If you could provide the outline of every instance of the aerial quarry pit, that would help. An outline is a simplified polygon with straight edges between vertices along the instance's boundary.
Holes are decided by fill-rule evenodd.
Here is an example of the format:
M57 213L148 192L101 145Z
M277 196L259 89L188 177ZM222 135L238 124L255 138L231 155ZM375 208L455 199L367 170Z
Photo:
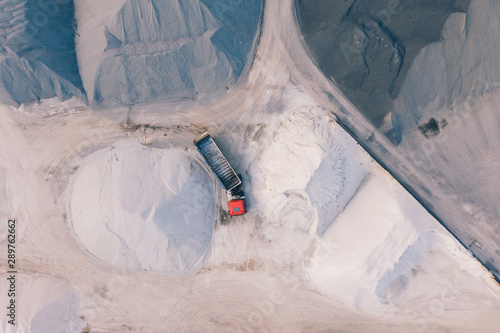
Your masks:
M0 1L0 179L1 289L0 333L202 332L497 332L500 325L500 290L498 270L500 261L500 231L495 208L500 171L498 90L500 55L500 5L493 0L439 1L437 31L419 31L412 40L410 29L403 29L405 14L421 20L433 10L433 1L365 1L251 0L123 0L11 1ZM410 62L396 72L393 54ZM353 54L352 61L339 60L343 49ZM374 104L373 118L365 114L371 98ZM330 54L332 61L326 68L322 61ZM380 20L372 16L384 10L386 15ZM407 25L415 30L420 25L412 21ZM384 32L372 30L374 21ZM475 48L487 49L482 57Z

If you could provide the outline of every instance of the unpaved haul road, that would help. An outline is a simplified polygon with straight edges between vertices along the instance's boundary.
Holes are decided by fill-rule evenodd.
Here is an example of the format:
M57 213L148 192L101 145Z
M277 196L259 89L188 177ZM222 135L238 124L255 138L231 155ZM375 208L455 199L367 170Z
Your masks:
M258 256L258 250L248 249L255 257L244 262L228 263L223 255L194 276L177 279L147 272L124 272L105 266L85 252L74 238L68 225L66 189L80 158L122 139L132 139L147 144L165 143L183 147L192 147L192 139L206 129L215 134L224 132L227 125L237 123L242 119L265 119L264 115L280 104L285 86L292 81L306 88L322 106L340 116L346 123L350 105L313 65L303 48L293 14L293 0L266 1L263 29L255 60L247 78L228 90L227 94L215 103L196 104L191 102L161 103L110 110L69 112L46 118L36 118L5 107L0 111L0 172L6 181L3 196L9 198L5 214L15 217L19 224L18 235L20 239L18 261L19 280L26 282L39 276L61 281L69 285L79 299L82 321L90 323L91 332L129 331L138 332L318 332L333 328L344 331L401 332L411 327L432 330L444 326L462 330L451 319L424 324L411 314L403 319L381 319L346 307L326 297L311 292L297 276L284 277L288 270L276 268L267 258ZM252 242L251 234L255 222L245 220L246 224L217 240L210 251L217 255L217 243L247 244ZM361 119L349 118L349 121L367 129L365 133L369 133L369 126ZM330 93L340 105L334 105L326 92ZM471 327L481 323L478 318L470 321ZM2 251L2 265L7 261ZM32 318L22 318L27 324Z
M16 218L18 226L18 284L28 284L41 276L68 284L78 297L83 321L90 324L91 332L239 332L275 331L297 332L307 330L316 332L334 327L352 331L400 331L404 324L382 322L376 318L348 309L326 297L312 293L293 277L287 279L264 263L256 267L243 263L221 266L216 263L196 275L181 280L147 272L123 272L101 264L90 256L77 244L68 227L65 190L72 175L75 171L70 161L80 154L84 155L124 138L132 137L138 140L146 140L144 133L124 130L115 122L88 112L41 119L30 118L12 109L4 109L0 112L1 136L0 151L2 151L1 169L6 178L6 195L9 199L8 215ZM23 308L28 309L34 301L24 297L19 300L20 332L27 332L31 317L23 317ZM220 242L239 244L248 240L247 229L243 233L229 235ZM179 144L191 144L192 132L180 134ZM176 137L175 131L168 131L168 137ZM7 261L2 256L2 265ZM0 330L9 329L7 325Z

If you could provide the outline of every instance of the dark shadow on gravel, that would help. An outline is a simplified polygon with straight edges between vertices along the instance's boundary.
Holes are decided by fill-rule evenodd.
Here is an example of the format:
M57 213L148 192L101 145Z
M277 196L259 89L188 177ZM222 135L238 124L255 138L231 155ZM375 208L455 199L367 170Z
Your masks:
M392 103L398 95L407 72L412 62L420 50L425 46L440 39L442 27L452 12L465 12L470 1L440 0L313 0L297 0L296 5L300 28L313 59L326 76L332 78L353 104L378 128L384 126L384 119L392 109ZM392 133L385 133L391 137Z
M64 100L76 96L85 98L83 87L78 68L75 49L74 6L72 0L59 1L51 0L42 1L38 0L28 0L23 2L11 1L4 1L0 9L0 102L16 106L22 103L36 102L40 100L57 96Z

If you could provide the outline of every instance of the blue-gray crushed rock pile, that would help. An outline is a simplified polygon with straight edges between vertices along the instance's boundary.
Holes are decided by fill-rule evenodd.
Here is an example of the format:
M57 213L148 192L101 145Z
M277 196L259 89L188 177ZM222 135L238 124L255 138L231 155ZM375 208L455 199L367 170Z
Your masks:
M76 96L85 98L77 64L74 42L75 34L73 26L74 16L73 2L68 0L59 2L47 0L5 0L0 2L0 103L17 106L21 103L33 102L57 96L63 100Z
M121 8L112 24L104 29L107 44L94 80L93 102L97 104L129 104L161 98L194 98L199 94L209 94L223 89L236 81L251 57L262 8L262 0L245 1L223 0L219 1L205 0L130 0Z
M5 0L0 2L0 103L17 106L23 103L35 102L56 96L63 100L76 96L98 105L130 104L164 98L194 98L208 95L224 89L235 82L251 59L254 48L263 6L263 0L220 0L128 0L104 28L94 32L105 34L106 46L98 57L88 60L97 63L97 71L88 84L82 81L81 70L87 70L76 61L82 61L75 51L75 30L77 23L73 0L27 0L23 1Z

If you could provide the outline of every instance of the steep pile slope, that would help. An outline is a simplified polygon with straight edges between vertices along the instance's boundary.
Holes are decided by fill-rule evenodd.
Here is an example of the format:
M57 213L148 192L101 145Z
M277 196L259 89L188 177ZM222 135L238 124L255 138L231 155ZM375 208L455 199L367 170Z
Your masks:
M455 13L448 18L442 32L442 40L427 46L421 51L413 64L403 85L401 95L396 101L393 119L393 124L400 140L410 136L413 129L441 111L453 105L459 107L468 100L489 96L500 87L500 59L498 55L500 48L500 38L497 33L500 29L500 4L495 1L473 1L466 13Z
M412 63L420 50L428 44L439 40L442 27L450 14L465 11L470 0L461 1L449 0L436 1L432 0L345 0L321 1L297 0L297 5L301 28L306 42L315 61L327 77L331 77L343 92L365 117L377 127L384 125L386 115L391 111L392 104L399 94L403 82Z
M149 0L129 1L118 0L104 3L98 1L77 1L76 7L78 27L77 49L79 66L85 88L91 102L104 105L117 103L130 104L160 98L193 98L219 91L234 83L251 57L262 9L262 1L221 1L214 3L210 1L172 0L167 1Z
M74 96L84 98L83 88L77 66L74 45L75 33L73 27L73 1L63 1L62 2L29 0L23 2L6 0L0 3L0 103L17 106L21 103L34 102L58 96L62 101Z

